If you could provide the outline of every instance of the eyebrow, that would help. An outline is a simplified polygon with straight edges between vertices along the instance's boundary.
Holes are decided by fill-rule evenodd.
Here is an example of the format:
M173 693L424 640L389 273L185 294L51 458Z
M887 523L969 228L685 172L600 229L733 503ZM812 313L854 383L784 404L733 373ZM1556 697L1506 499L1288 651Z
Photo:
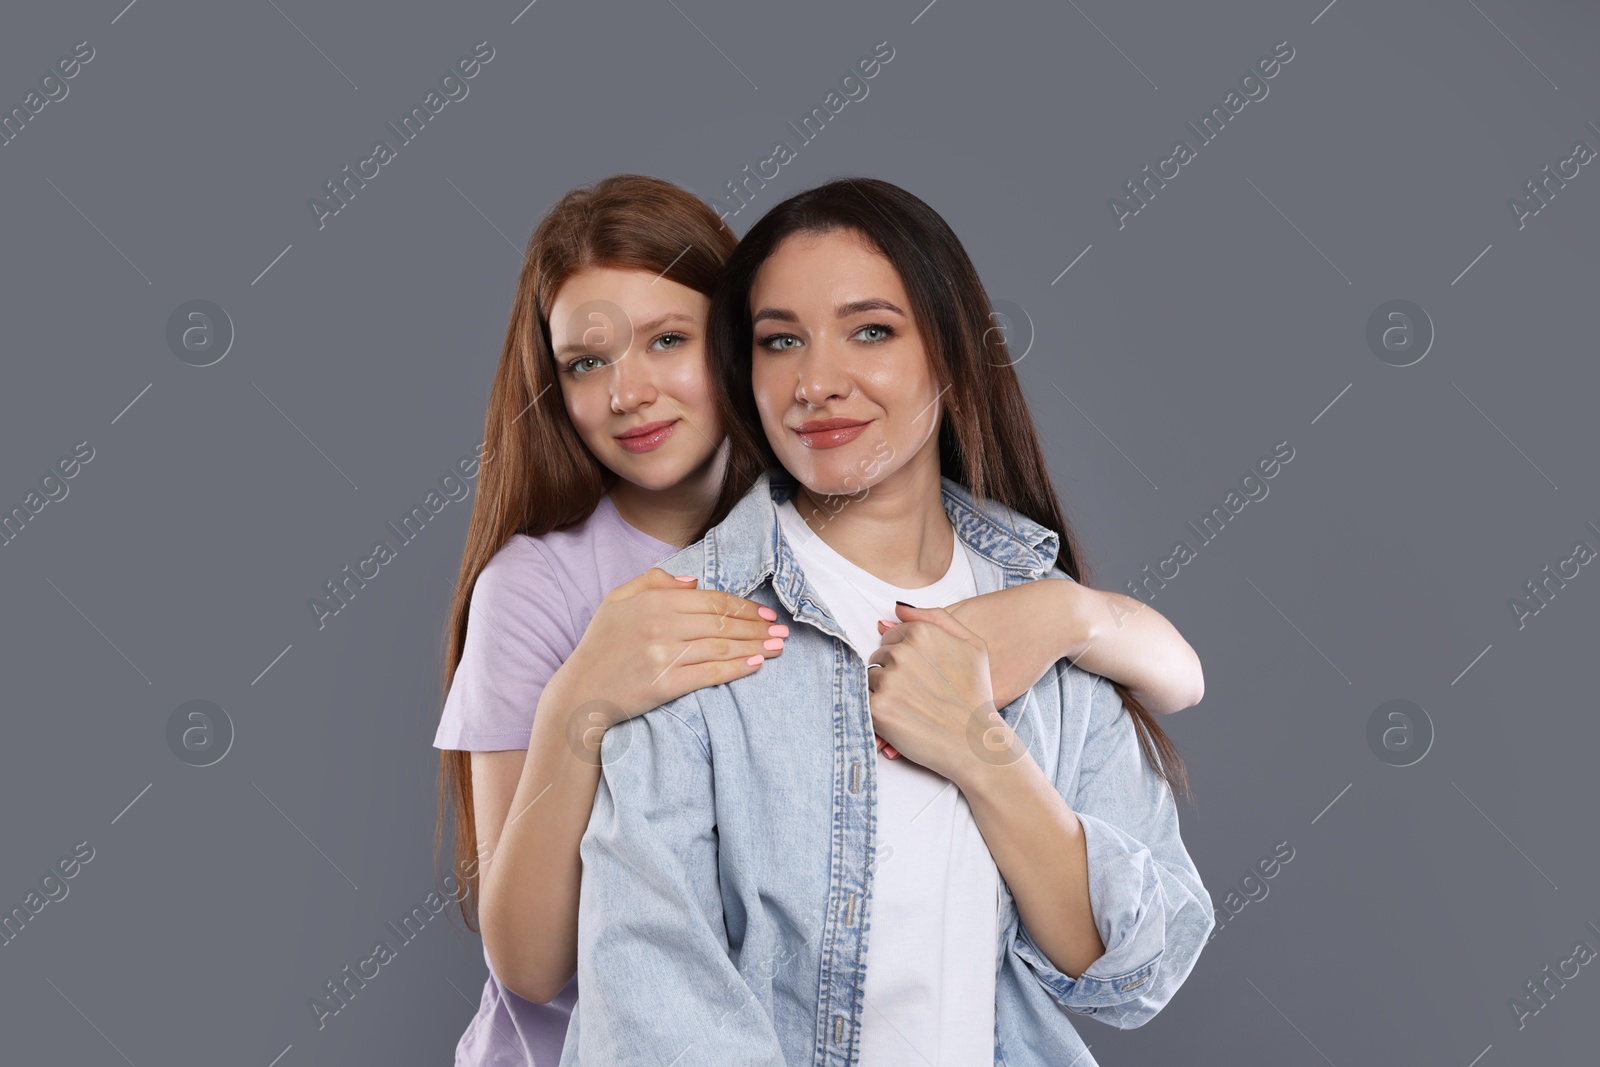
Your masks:
M669 323L679 322L695 326L695 321L692 317L678 311L670 311L639 325L634 332L641 335L650 333ZM559 356L575 352L587 351L590 346L579 341L563 343L554 349L554 355Z
M886 310L904 316L905 312L891 301L881 298L869 298L840 305L835 308L835 317L844 318L866 311L875 310ZM799 318L793 311L783 308L766 307L755 313L752 319L752 326L766 320L774 320L793 323L799 322Z

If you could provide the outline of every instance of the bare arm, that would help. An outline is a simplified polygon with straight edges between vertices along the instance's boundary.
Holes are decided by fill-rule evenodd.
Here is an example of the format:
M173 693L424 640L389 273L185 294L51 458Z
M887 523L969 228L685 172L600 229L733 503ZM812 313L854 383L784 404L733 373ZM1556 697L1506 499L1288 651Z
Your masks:
M579 846L590 818L600 777L599 746L607 728L706 685L719 684L758 670L764 658L779 654L783 642L763 613L776 614L744 598L699 589L654 568L607 595L575 650L542 689L527 750L472 753L473 798L480 869L480 924L494 974L507 989L536 1004L551 1001L576 973L578 908L581 871Z
M1214 923L1211 901L1178 835L1178 814L1170 789L1143 757L1134 723L1106 677L1056 667L1063 711L1086 718L1081 742L1072 730L1064 730L1053 783L1016 731L995 710L988 646L946 609L901 607L905 619L870 658L885 668L867 673L874 724L879 733L905 756L958 785L1015 901L1019 918L1014 948L1062 1007L1096 1013L1098 1020L1119 1028L1136 1027L1158 1012L1189 972ZM1062 787L1075 782L1071 798Z
M1071 580L1042 579L960 601L949 609L953 616L984 638L989 650L996 703L1003 708L1035 685L1058 659L1066 658L1082 669L1123 684L1152 713L1173 713L1200 702L1205 687L1199 657L1170 622L1148 605L1127 595L1093 589Z
M578 847L590 816L600 772L597 755L579 756L591 746L598 753L598 737L587 740L577 731L570 749L567 727L574 724L576 701L566 695L566 685L559 670L542 692L527 751L472 753L474 812L480 856L488 857L480 869L480 924L495 974L505 986L526 999L545 1004L557 995L576 971L576 927L581 870Z

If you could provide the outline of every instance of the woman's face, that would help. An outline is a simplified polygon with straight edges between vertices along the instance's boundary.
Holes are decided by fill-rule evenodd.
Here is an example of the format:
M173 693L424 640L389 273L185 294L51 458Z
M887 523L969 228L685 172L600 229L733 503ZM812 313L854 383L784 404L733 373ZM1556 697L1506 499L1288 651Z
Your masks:
M783 240L757 271L751 290L753 333L752 386L765 434L781 464L815 496L854 495L916 465L938 463L939 390L901 278L889 260L852 229L818 234L795 234Z
M584 444L603 465L623 479L647 490L674 488L713 459L723 436L708 386L704 345L709 298L695 290L645 271L593 268L576 274L561 286L551 307L549 321L557 378L568 415Z

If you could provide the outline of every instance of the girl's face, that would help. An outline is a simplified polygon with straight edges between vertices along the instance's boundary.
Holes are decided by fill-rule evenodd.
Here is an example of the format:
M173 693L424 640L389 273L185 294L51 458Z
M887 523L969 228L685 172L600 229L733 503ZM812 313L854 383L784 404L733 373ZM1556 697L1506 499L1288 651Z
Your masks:
M892 263L854 230L836 230L821 234L796 234L784 239L758 269L751 290L753 333L752 386L765 434L781 464L815 496L855 495L909 468L931 463L937 472L940 393L906 291Z
M624 480L649 490L670 489L704 468L714 457L723 436L708 386L704 343L710 298L697 291L646 271L594 268L579 272L561 286L551 307L549 323L558 381L569 418L586 446L601 463Z

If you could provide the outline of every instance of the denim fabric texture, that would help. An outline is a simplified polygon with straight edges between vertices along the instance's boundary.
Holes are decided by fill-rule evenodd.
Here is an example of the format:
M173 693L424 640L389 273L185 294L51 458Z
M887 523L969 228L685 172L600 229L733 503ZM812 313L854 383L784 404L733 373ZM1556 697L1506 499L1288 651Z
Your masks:
M845 1067L857 1064L872 916L876 760L864 663L816 599L781 532L774 506L794 492L792 475L770 469L706 537L660 564L671 574L696 574L701 588L728 591L774 608L791 630L784 652L733 683L704 688L608 729L601 745L602 777L583 844L576 1006L569 1024L560 1067L695 1067ZM1004 884L996 947L995 1064L1010 1067L1093 1067L1078 1022L1137 1028L1160 1011L1191 972L1214 924L1212 902L1181 840L1174 797L1143 757L1132 718L1108 681L1061 660L1001 714L1081 821L1087 850L1090 902L1106 952L1076 979L1057 969L1031 939ZM1042 578L1069 579L1057 566L1058 535L993 501L977 501L962 485L943 477L942 501L958 538L975 551L974 574L980 594ZM974 719L974 758L986 758L980 719Z

